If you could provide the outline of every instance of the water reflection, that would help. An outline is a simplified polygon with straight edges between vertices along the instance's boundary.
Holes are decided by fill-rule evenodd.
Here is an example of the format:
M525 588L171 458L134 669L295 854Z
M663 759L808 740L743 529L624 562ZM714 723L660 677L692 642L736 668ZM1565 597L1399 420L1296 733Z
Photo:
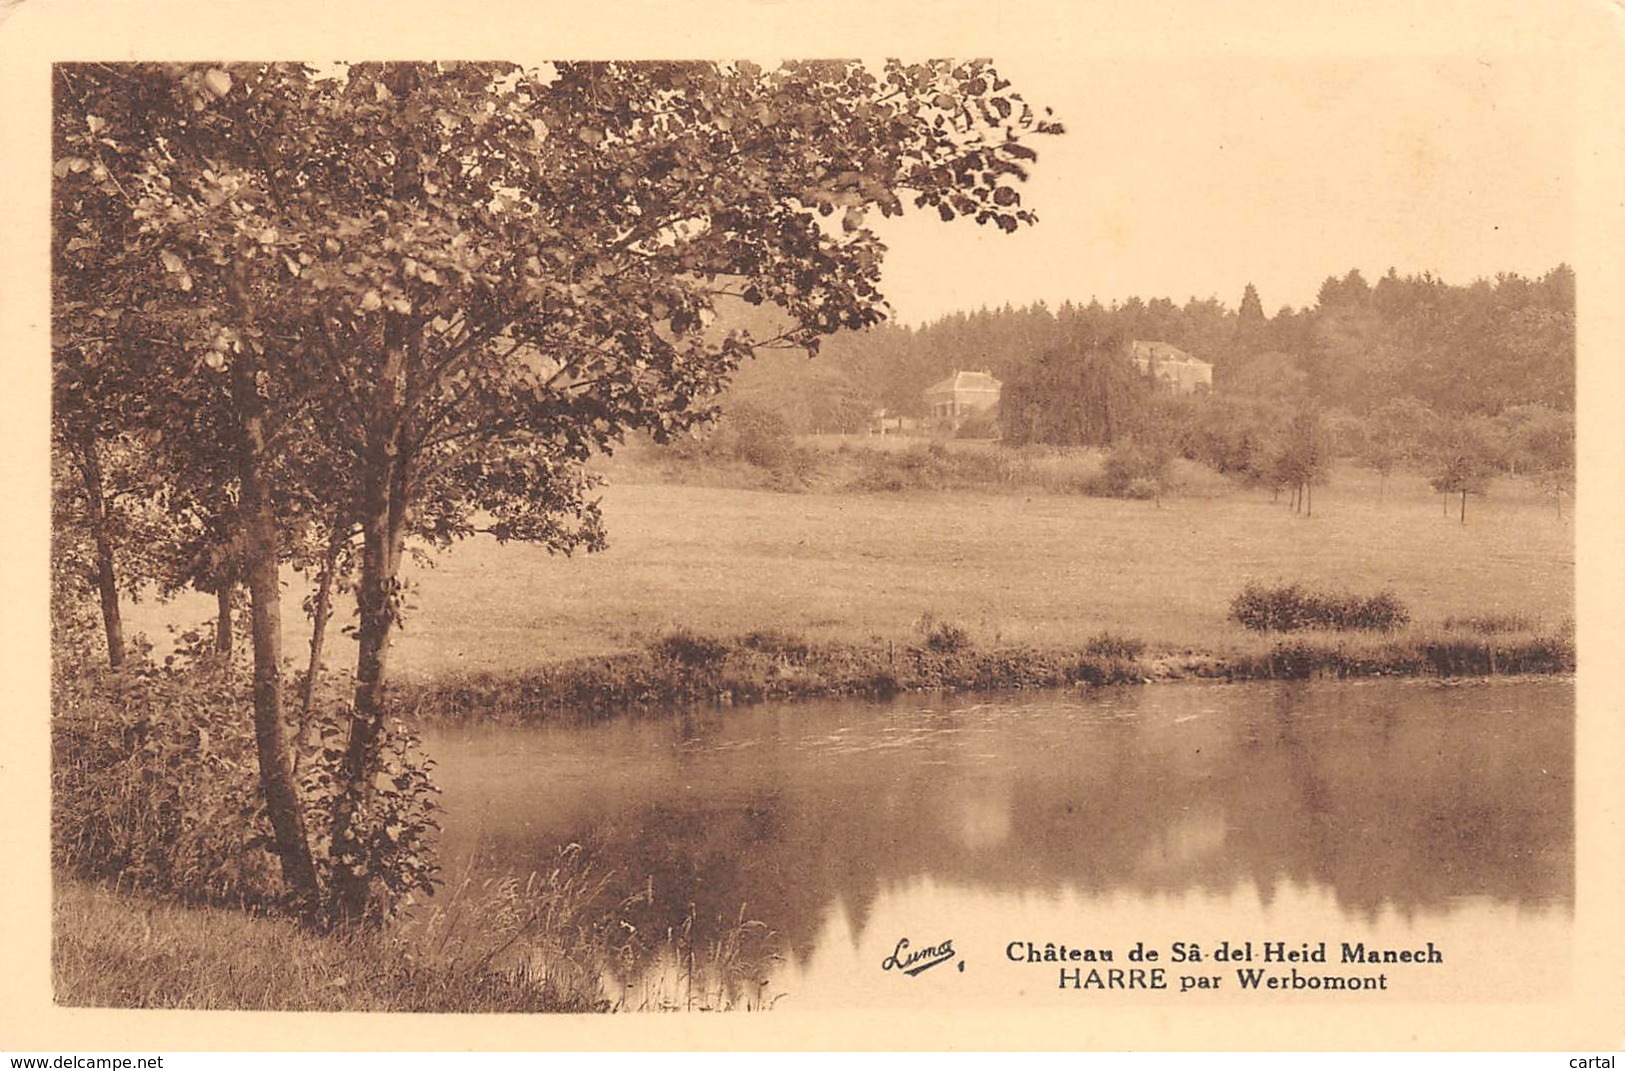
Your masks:
M546 869L558 843L578 841L622 875L628 922L649 932L731 925L743 910L778 934L788 963L779 981L804 997L820 989L819 961L878 960L899 926L967 926L1036 911L1052 932L1073 911L1101 920L1116 903L1126 925L1143 930L1151 914L1161 935L1187 914L1252 928L1302 916L1316 925L1388 933L1415 926L1486 926L1564 927L1573 895L1573 683L1545 680L1447 685L1418 681L1291 685L1177 685L1037 695L907 698L890 704L802 703L565 729L480 729L432 735L445 793L449 871L476 849L498 869Z

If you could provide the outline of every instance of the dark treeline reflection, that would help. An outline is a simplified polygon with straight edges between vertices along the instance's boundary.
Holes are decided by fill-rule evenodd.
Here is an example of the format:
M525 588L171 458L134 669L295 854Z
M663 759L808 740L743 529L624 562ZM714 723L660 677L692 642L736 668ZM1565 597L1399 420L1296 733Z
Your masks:
M879 891L922 877L991 890L1163 894L1256 887L1266 908L1284 882L1326 889L1351 917L1439 910L1467 896L1523 905L1567 904L1573 900L1573 689L1568 681L1449 684L1409 681L1344 684L1154 686L1062 694L908 698L890 704L802 703L570 729L487 729L436 733L429 741L445 787L448 872L478 849L482 865L501 871L546 870L561 842L579 841L602 867L614 869L629 921L648 932L732 924L744 913L767 924L798 955L807 956L829 908L841 903L858 934Z

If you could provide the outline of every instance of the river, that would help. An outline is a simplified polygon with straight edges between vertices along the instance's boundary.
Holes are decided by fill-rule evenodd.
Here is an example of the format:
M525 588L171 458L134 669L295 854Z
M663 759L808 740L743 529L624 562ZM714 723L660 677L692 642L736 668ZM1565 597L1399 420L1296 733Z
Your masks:
M1155 685L1057 692L907 696L886 703L826 701L678 713L579 726L437 728L425 736L445 795L443 854L449 889L556 869L561 845L604 886L593 907L646 949L605 978L626 1006L865 1007L1026 1006L1145 1001L1525 1000L1559 996L1568 984L1574 888L1574 693L1569 679ZM1415 953L1419 962L1348 964L1345 947ZM1360 992L1327 994L1330 977L1355 980ZM667 937L667 954L648 953L652 936Z

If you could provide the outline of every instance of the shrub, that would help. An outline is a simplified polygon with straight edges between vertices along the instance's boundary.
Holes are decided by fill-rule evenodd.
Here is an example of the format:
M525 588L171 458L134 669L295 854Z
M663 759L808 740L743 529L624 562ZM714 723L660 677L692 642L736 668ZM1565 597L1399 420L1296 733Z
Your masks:
M1317 670L1326 666L1335 659L1336 654L1303 642L1277 644L1267 655L1268 676L1273 679L1297 680L1310 678Z
M418 893L432 895L438 882L438 864L434 841L439 831L437 789L430 776L434 763L423 754L417 735L400 722L388 725L379 736L370 782L371 790L351 819L352 857L346 860L352 872L373 877L366 917L369 922L382 921L413 901ZM330 834L341 778L349 716L347 706L333 705L317 710L302 734L301 763L296 767L307 829L312 831L312 850L321 887L327 890L335 861Z
M242 713L248 701L240 682L223 666L207 667L183 679L145 664L56 682L52 739L52 852L55 865L90 879L109 879L195 901L268 904L281 895L275 859L259 847L271 831L259 799L252 724Z
M1113 446L1108 453L1100 477L1088 486L1087 491L1092 496L1139 499L1152 499L1160 496L1167 474L1170 459L1167 450L1145 446L1128 440Z
M196 658L184 651L162 669L144 661L118 670L58 676L53 696L52 847L54 864L87 880L106 880L191 902L279 907L286 895L259 784L249 676L245 666L219 657ZM433 893L437 871L434 843L436 803L430 762L420 755L413 734L397 725L383 734L367 794L354 820L360 857L349 861L374 878L368 916L374 922L393 914L417 892ZM299 740L295 775L318 879L325 889L333 867L330 831L348 715L326 696Z
M792 662L802 662L811 654L811 646L806 639L798 635L777 629L754 630L740 638L740 647L766 654L775 655Z
M847 490L866 492L890 492L914 490L934 491L1007 485L1012 479L1011 464L1007 458L990 450L970 448L951 449L945 443L935 441L898 451L872 450L857 452L858 469L848 482Z
M937 654L949 654L969 649L973 644L969 631L961 626L952 622L938 621L930 614L925 614L916 625L922 636L925 648Z
M1139 658L1145 649L1145 643L1137 638L1117 635L1108 631L1103 631L1090 638L1086 644L1085 651L1090 657L1105 658L1115 658L1131 660Z
M1384 632L1393 631L1409 623L1410 615L1408 610L1393 593L1385 591L1363 599L1352 596L1344 596L1344 601L1332 615L1339 622L1332 627Z
M1407 624L1411 618L1408 611L1391 591L1364 598L1348 593L1330 593L1307 590L1296 584L1270 588L1250 583L1231 601L1229 617L1250 630L1287 632L1308 629L1391 631Z
M730 481L739 480L781 491L800 491L817 472L816 452L797 446L788 418L779 410L749 401L732 404L709 428L693 436L678 437L666 446L666 456L682 463L692 473Z
M723 641L683 629L670 633L654 644L653 649L658 657L692 668L708 667L718 665L727 656L728 646Z
M725 418L733 425L737 436L734 449L738 459L761 468L778 469L794 448L794 440L782 416L775 411L742 405Z
M992 408L975 410L963 418L954 432L955 438L962 439L991 440L998 438L999 432L996 410Z

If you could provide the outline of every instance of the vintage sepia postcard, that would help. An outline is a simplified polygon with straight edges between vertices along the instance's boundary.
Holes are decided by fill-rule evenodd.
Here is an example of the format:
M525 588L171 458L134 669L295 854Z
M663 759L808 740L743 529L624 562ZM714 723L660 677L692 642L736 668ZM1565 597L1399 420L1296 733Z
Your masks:
M5 1051L747 1049L1618 1050L1625 1042L1622 631L1621 287L1625 285L1625 19L1608 3L1442 5L690 2L676 5L19 3L3 6L5 481L19 513L4 560L6 959L0 1042Z

